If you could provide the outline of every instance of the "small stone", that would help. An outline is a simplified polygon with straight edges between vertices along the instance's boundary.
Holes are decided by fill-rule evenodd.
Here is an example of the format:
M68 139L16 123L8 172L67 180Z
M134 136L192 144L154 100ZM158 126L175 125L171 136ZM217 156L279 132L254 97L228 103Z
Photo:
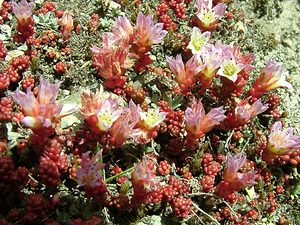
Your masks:
M282 45L285 47L293 48L292 47L293 43L291 39L283 39L282 41Z

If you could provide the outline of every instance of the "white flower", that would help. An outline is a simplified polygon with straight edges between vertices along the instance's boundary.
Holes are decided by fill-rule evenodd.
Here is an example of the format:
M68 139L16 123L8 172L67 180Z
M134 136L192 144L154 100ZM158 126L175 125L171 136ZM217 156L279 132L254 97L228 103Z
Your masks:
M165 112L159 112L159 109L157 108L155 109L151 108L146 112L139 112L140 116L144 123L144 126L149 130L150 130L155 127L159 125L165 118L167 113Z
M191 50L193 54L199 54L202 52L203 48L208 42L210 38L211 34L211 32L207 32L201 33L200 29L196 27L193 27L192 35L191 36L191 40L188 45L187 48Z
M222 63L220 68L217 73L218 75L223 76L227 78L233 82L235 82L236 81L238 77L238 73L245 67L243 66L245 65L236 63L235 59L234 58L230 59L224 60L224 62Z

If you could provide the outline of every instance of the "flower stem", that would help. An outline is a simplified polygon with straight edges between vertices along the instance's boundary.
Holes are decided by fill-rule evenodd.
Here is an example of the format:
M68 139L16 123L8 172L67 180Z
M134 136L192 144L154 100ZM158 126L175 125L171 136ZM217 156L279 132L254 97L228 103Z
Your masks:
M198 206L196 203L192 202L193 205L195 209L196 209L201 212L201 213L205 215L213 221L218 225L220 225L220 223L213 217L209 214L207 213L199 207Z
M108 178L108 179L105 180L106 183L109 183L121 176L122 176L133 171L134 167L131 167L126 170L120 173Z

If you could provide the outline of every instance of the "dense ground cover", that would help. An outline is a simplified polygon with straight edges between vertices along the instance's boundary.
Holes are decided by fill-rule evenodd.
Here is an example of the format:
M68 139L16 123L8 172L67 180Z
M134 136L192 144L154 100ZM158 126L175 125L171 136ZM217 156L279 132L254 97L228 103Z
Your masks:
M290 224L299 224L299 181L298 166L300 162L299 109L299 37L299 5L297 1L224 1L188 0L124 1L24 1L1 1L0 18L1 29L0 40L0 122L0 224Z

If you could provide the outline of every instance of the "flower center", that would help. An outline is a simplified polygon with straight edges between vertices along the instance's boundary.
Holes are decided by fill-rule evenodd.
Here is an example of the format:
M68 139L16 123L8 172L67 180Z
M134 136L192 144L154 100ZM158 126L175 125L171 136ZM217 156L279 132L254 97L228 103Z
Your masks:
M105 130L105 131L110 127L111 127L114 121L112 119L112 113L110 111L106 110L105 110L101 112L100 112L98 116L98 117L100 124L100 126L99 124L101 130Z
M87 173L89 174L85 174L82 178L81 182L83 183L81 184L87 185L89 186L95 179L96 177L94 173Z
M237 65L231 60L226 63L225 64L223 68L224 68L224 74L227 76L232 76L236 74L237 69Z
M287 141L287 140L286 136L285 136L280 133L273 133L271 137L270 138L269 143L270 141L269 149L274 153L278 154L282 154L288 150L287 145L286 147Z
M145 121L149 127L153 128L155 125L160 119L160 115L156 112L153 110L152 110L148 112Z
M193 41L192 39L192 44L197 51L200 51L205 43L205 40L204 39L200 37L196 37Z
M215 17L215 13L213 11L209 11L207 12L202 16L201 20L207 25L209 25L214 21Z
M281 146L285 144L286 144L287 140L285 136L279 133L275 135L273 134L272 137L274 135L274 138L277 145Z
M111 123L111 114L107 111L105 111L99 115L99 119L103 122L107 123L107 124Z

